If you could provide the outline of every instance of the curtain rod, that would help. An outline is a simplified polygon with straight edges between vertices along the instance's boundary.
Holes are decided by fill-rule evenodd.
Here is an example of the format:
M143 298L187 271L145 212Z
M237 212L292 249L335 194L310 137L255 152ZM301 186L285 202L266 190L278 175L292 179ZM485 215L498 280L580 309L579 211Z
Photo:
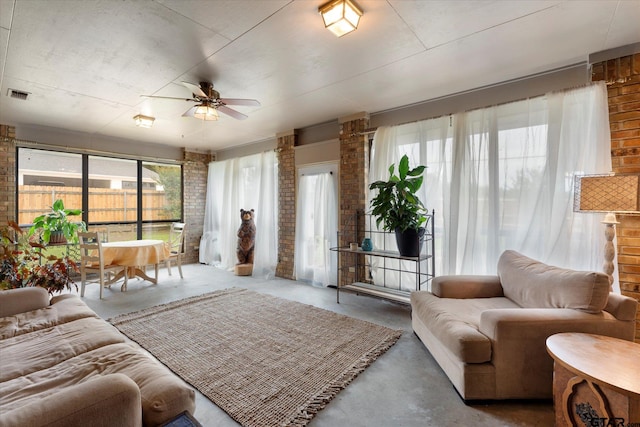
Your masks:
M522 98L520 99L512 100L500 103L492 104L481 107L461 111L455 114L477 111L488 108L500 106L523 101L545 97L549 94L565 93L571 91L584 88L591 86L600 84L599 80L594 82L588 82L584 84L572 86L567 88L547 92L544 94ZM438 116L419 119L401 123L392 125L389 125L389 127L399 126L423 121L436 119L449 116L450 120L455 113L450 113ZM377 128L373 130L367 130L358 134L359 135L367 135L373 133L377 130ZM452 124L450 121L450 127Z
M299 174L302 176L313 176L323 174L328 172L319 171L320 172L304 173ZM333 171L329 171L328 173L331 175L333 175Z

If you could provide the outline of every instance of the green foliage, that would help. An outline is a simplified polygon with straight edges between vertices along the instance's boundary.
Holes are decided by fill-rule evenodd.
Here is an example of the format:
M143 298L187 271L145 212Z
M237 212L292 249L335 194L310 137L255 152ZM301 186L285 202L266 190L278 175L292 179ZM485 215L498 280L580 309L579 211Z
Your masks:
M52 232L62 232L68 241L77 242L77 234L78 230L86 230L85 222L71 222L68 217L82 215L81 209L65 209L62 199L56 199L50 212L34 218L32 227L29 230L29 236L31 236L37 231L42 230L41 238L44 243L48 245Z
M166 199L168 203L164 208L166 219L182 219L182 179L180 167L165 165L149 164L145 164L144 167L157 173L158 175L158 181L164 188Z
M395 163L389 167L389 181L377 181L368 186L372 190L378 190L378 195L371 201L372 215L376 216L376 223L378 227L382 226L384 230L389 231L413 229L418 230L426 220L426 209L416 194L422 185L424 179L422 175L426 167L421 165L410 170L408 157L404 155L398 164L398 175L395 174Z
M10 289L33 286L43 287L51 294L65 290L71 290L72 284L77 289L77 285L68 277L71 271L79 271L76 263L71 259L67 257L60 258L53 255L46 255L47 248L39 242L30 241L28 237L18 224L10 221L7 226L0 228L1 239L0 244L0 289Z

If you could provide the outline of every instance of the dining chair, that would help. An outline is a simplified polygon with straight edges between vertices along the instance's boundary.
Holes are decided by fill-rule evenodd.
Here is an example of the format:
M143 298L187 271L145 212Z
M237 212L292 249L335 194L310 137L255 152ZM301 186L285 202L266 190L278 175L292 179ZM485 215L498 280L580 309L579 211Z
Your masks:
M117 274L122 271L124 275L124 287L128 280L126 267L116 265L105 265L104 262L102 244L98 232L78 232L80 251L81 290L81 297L85 296L84 295L87 273L98 273L98 277L97 282L100 286L100 299L102 299L103 292L103 288L111 286L112 280L109 273ZM105 282L105 274L109 274L108 278Z
M184 253L184 237L185 223L172 223L171 225L168 244L170 250L170 254L166 261L166 265L168 270L168 274L171 275L171 261L175 259L179 271L180 277L183 278L182 267L181 269L182 257Z
M105 243L110 241L109 230L110 229L106 226L102 226L98 227L91 227L91 231L94 232L98 233L101 243Z

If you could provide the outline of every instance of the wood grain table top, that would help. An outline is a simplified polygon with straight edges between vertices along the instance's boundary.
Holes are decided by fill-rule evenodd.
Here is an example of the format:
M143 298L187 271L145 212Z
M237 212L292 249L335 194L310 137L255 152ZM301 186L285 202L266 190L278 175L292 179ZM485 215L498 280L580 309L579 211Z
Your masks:
M640 344L615 338L597 335L580 333L561 333L550 336L546 342L548 352L554 359L558 363L570 371L591 381L616 390L622 394L640 396Z

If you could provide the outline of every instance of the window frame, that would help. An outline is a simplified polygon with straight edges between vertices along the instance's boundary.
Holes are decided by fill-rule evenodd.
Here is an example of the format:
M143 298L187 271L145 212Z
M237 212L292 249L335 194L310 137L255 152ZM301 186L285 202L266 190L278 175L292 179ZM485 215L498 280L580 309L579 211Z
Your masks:
M142 239L144 224L170 224L174 222L184 222L184 167L182 163L169 159L153 159L123 156L116 153L110 153L102 152L96 153L80 150L74 151L61 149L57 150L53 147L44 147L16 144L15 191L16 198L15 209L15 218L19 218L20 204L19 176L20 172L20 150L40 150L47 153L67 153L80 155L82 164L81 171L82 203L82 220L88 226L106 226L118 224L134 224L136 228L136 239ZM136 191L137 205L137 216L135 221L88 221L89 209L89 156L98 157L106 157L119 160L136 161L137 187ZM172 166L180 167L180 218L171 218L160 220L143 220L143 167L144 163ZM23 227L32 225L30 224L19 224Z

